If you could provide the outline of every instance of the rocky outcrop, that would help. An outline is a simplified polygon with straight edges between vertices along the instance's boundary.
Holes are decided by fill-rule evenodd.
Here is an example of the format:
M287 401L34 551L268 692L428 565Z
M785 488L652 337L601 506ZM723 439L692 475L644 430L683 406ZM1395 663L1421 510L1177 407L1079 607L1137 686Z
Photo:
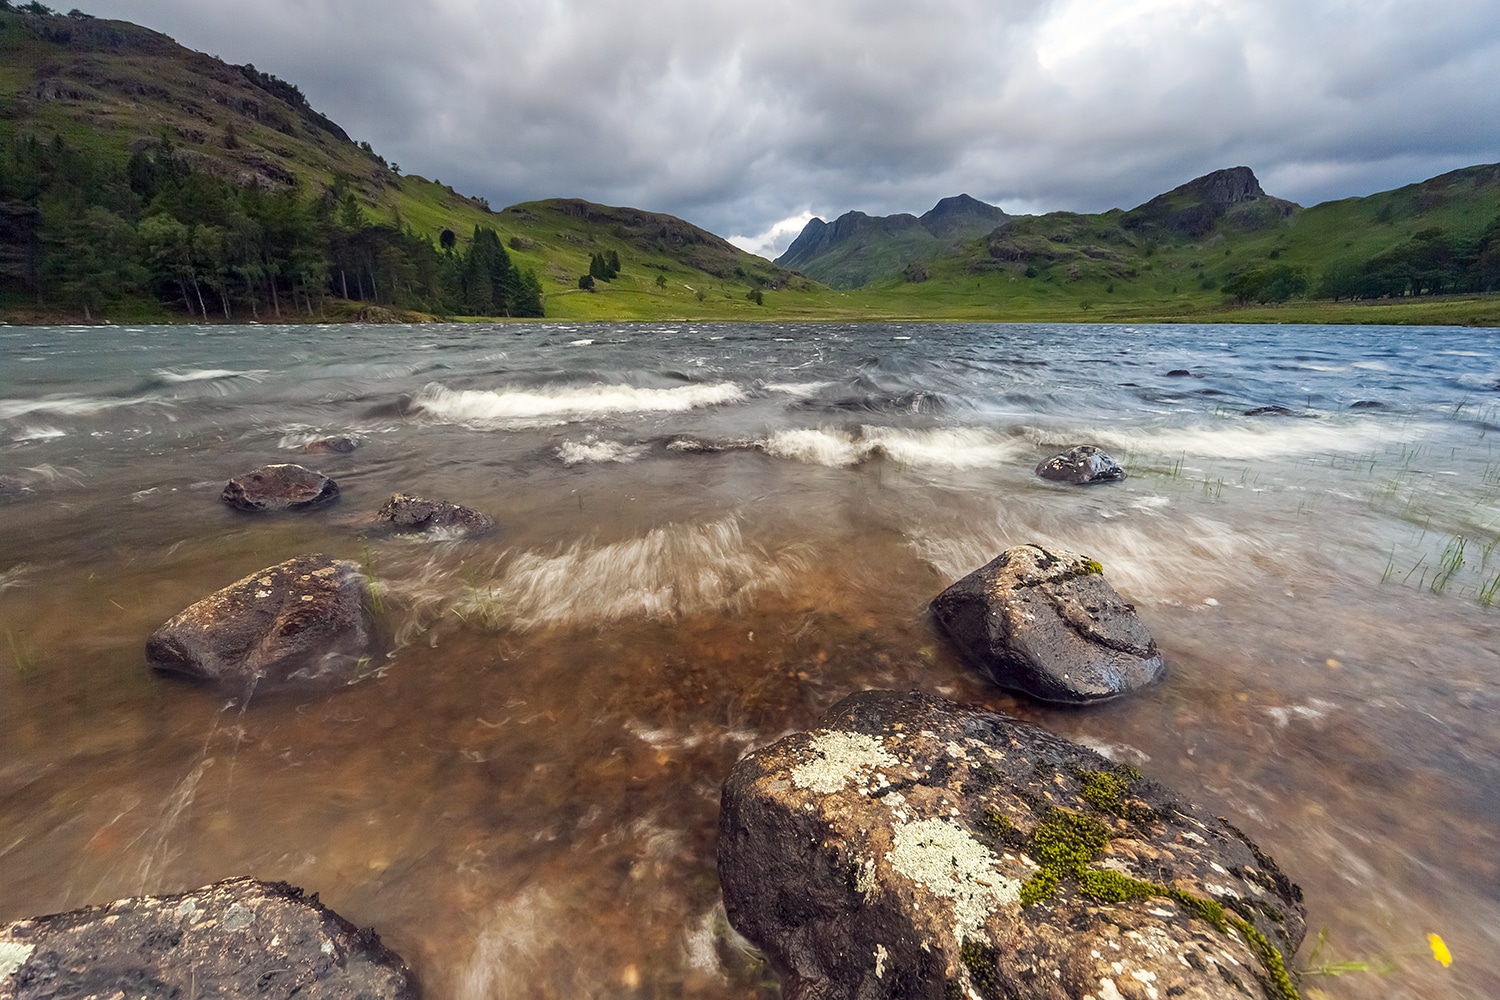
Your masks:
M247 577L188 607L157 629L146 644L146 660L157 670L213 681L235 694L274 686L343 683L357 679L375 644L375 632L368 607L370 596L367 580L357 564L317 554L294 558Z
M1044 479L1078 485L1090 485L1126 479L1126 472L1111 456L1092 445L1082 445L1043 461L1035 469L1036 474Z
M409 531L433 531L449 534L478 534L490 531L496 526L494 520L481 512L443 500L431 500L415 495L396 493L382 506L377 515L378 520L389 523L399 529Z
M274 464L262 467L231 479L221 493L221 501L242 510L256 512L306 508L335 500L339 494L339 488L333 480L322 474L295 464Z
M1104 579L1101 564L1076 554L1027 545L1014 547L943 591L930 603L934 617L968 659L999 686L1020 691L1045 701L1084 704L1112 699L1157 681L1165 671L1153 638L1134 611Z
M827 712L816 731L791 735L742 759L723 786L717 868L730 923L768 955L789 1000L943 1000L953 997L1005 1000L1295 998L1289 967L1306 929L1300 890L1241 832L1169 790L1072 742L1020 721L923 695L873 691L851 696Z
M183 894L129 898L96 907L0 925L0 1000L39 1000L56 997L106 998L143 996L164 998L251 997L279 1000L415 1000L417 993L406 965L371 930L361 930L296 887L238 877Z

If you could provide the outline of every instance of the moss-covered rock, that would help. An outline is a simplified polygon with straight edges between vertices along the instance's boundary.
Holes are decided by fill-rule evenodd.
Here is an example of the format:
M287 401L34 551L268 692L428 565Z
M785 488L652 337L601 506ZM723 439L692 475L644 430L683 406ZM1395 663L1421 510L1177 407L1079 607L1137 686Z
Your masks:
M719 872L729 918L739 931L766 951L790 1000L859 998L1162 998L1295 997L1287 969L1306 928L1300 892L1242 833L1173 792L1066 740L1017 720L923 695L872 691L852 696L831 709L814 732L793 734L744 758L725 783L720 823Z

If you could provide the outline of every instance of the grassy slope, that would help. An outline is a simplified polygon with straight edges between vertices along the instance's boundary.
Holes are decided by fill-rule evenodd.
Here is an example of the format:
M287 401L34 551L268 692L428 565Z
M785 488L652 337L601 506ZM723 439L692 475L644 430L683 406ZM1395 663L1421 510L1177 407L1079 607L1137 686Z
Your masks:
M292 178L314 193L345 177L375 221L400 222L431 238L449 227L465 242L477 224L497 228L517 264L534 269L543 284L548 318L580 321L602 319L924 319L1084 321L1227 320L1313 322L1431 322L1500 325L1500 298L1448 298L1359 305L1301 302L1270 308L1230 309L1217 289L1230 275L1275 259L1318 273L1331 262L1367 258L1429 225L1476 233L1500 211L1500 170L1484 167L1365 198L1329 203L1305 210L1287 224L1247 233L1220 228L1200 239L1147 241L1121 227L1121 212L1090 216L1061 213L1014 221L1010 230L1025 248L1052 256L1028 279L1024 262L996 263L983 238L930 262L931 280L916 285L895 278L849 291L833 290L785 272L673 217L561 199L517 205L499 212L421 176L397 176L377 156L316 123L315 116L250 83L239 69L127 22L51 18L48 40L28 29L29 16L0 11L0 141L20 134L57 135L104 157L121 157L168 134L182 155L240 181ZM575 287L593 251L617 251L623 273L591 294ZM762 305L745 298L756 287L765 287Z

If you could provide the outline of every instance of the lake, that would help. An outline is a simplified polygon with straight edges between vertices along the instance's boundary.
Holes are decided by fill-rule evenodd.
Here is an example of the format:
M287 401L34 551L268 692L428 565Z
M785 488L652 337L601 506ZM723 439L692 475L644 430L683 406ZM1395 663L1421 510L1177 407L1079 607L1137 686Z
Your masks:
M1034 721L1137 768L1235 822L1305 890L1310 932L1294 966L1366 966L1303 979L1307 997L1496 997L1500 987L1500 645L1500 335L1450 328L916 324L534 324L0 329L0 922L247 874L301 886L402 954L429 998L776 995L775 979L725 922L713 863L720 783L743 752L811 724L832 703L860 688L920 688ZM989 686L960 661L926 614L932 596L1010 546L1033 541L1089 555L1152 629L1169 668L1166 681L1133 697L1081 710L1045 706ZM243 576L306 551L359 561L375 582L392 651L363 682L335 691L233 697L147 669L144 642L170 615ZM270 462L299 462L336 479L338 504L294 515L243 515L217 500L228 478ZM372 531L369 517L397 490L458 502L496 517L500 530L478 539L411 538ZM1080 442L1100 445L1129 470L1124 482L1080 489L1039 480L1036 463ZM1426 935L1439 933L1455 956L1451 968L1435 962ZM349 452L308 450L334 437L357 445Z

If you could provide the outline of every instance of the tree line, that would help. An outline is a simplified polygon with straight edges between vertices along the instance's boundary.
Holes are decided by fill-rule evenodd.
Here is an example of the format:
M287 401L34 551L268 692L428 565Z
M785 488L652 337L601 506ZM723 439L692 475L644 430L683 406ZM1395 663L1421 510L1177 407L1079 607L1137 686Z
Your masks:
M147 298L202 319L316 317L330 298L438 314L534 317L543 315L543 291L533 271L517 269L493 229L477 227L466 249L447 239L442 249L404 225L370 221L356 195L342 179L316 195L295 186L274 190L233 184L177 155L167 137L122 161L89 154L56 137L50 142L22 135L0 148L0 298L33 302L39 307L81 310L87 317L112 304Z
M1500 287L1500 217L1496 217L1478 237L1469 237L1451 233L1436 227L1420 230L1403 242L1364 261L1331 266L1322 276L1319 289L1321 297L1334 299L1363 299L1493 291Z

